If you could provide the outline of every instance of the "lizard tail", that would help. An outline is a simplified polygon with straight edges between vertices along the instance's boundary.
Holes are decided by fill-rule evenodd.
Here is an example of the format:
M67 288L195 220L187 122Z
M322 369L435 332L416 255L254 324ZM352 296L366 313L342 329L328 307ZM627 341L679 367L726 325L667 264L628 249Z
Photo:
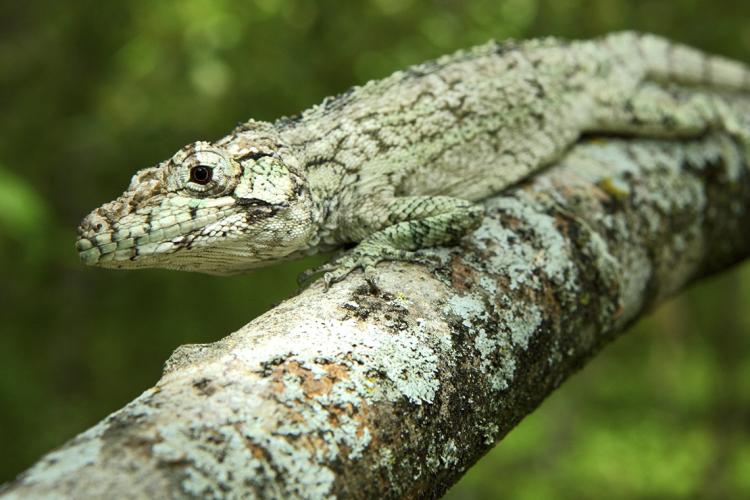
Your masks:
M719 56L710 55L692 47L672 42L658 35L629 32L610 34L608 43L619 45L622 49L628 47L632 53L634 48L640 58L649 79L693 86L705 86L732 91L750 92L750 67L740 62Z

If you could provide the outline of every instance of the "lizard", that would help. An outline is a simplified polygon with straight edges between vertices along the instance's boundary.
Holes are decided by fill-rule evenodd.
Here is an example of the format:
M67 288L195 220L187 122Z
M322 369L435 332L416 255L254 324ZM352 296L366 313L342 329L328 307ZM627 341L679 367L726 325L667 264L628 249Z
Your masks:
M137 171L123 195L93 211L80 222L76 246L81 260L88 265L121 269L157 267L222 275L238 273L280 261L355 244L327 263L303 273L302 280L322 272L326 289L356 269L363 269L368 280L380 261L420 259L424 248L452 244L479 226L485 213L478 201L509 187L561 158L583 134L609 133L668 138L696 137L712 129L727 132L750 152L750 134L720 92L750 92L750 70L741 63L672 42L660 36L627 31L608 34L595 39L570 41L553 38L488 43L441 57L351 89L293 117L283 117L272 123L250 120L216 141L198 141L187 145L158 165Z

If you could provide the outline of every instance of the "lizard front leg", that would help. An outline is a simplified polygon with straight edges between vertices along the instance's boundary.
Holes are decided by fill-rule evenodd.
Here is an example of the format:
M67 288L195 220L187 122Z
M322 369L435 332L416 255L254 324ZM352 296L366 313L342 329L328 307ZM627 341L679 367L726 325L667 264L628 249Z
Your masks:
M342 234L345 238L359 242L356 247L342 254L323 266L307 271L299 277L302 282L314 274L323 272L326 289L333 283L341 280L352 271L359 268L364 269L367 280L372 282L372 271L377 263L387 260L409 261L420 259L419 249L453 243L480 225L484 212L483 207L465 200L444 196L415 196L377 199L365 204L343 222Z

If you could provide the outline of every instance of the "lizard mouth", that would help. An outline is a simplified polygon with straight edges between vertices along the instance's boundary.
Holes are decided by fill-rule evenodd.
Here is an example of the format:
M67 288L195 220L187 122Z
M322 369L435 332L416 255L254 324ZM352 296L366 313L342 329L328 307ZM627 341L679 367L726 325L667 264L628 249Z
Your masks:
M78 229L78 238L76 242L76 249L82 262L86 265L108 267L122 267L143 257L171 254L183 248L190 248L196 236L210 224L218 220L220 214L208 214L202 217L188 218L183 221L177 220L173 217L161 220L154 220L124 227L113 225L107 220L94 212L84 219Z
M145 255L164 254L171 253L181 248L189 247L192 240L192 229L188 234L183 234L180 225L176 225L139 236L129 236L122 231L99 233L93 236L80 235L76 243L76 249L82 262L87 265L96 266L105 266L110 262L134 261ZM171 239L167 237L174 235Z
M162 240L161 234L147 235L136 238L131 237L116 239L117 233L103 233L90 238L80 236L75 244L79 257L84 264L92 266L105 266L110 262L134 261L146 255L167 254L189 246L192 241L191 235L180 235L168 240ZM119 266L112 264L115 268Z

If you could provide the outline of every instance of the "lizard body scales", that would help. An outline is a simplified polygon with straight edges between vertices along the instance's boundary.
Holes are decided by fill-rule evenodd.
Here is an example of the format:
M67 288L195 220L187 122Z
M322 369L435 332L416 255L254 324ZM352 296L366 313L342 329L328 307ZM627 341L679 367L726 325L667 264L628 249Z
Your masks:
M750 149L749 133L719 95L699 89L750 93L750 71L740 63L704 54L653 35L624 32L589 41L535 40L524 42L489 43L404 70L331 98L297 116L268 123L251 120L216 142L193 142L159 165L139 171L123 195L93 211L80 223L77 249L85 264L116 268L161 267L225 275L354 242L358 245L322 268L327 286L357 268L371 269L378 261L408 259L421 248L453 242L480 224L483 208L473 202L498 192L560 158L583 133L610 132L662 137L691 137L713 129L725 130ZM677 89L696 87L689 93Z

